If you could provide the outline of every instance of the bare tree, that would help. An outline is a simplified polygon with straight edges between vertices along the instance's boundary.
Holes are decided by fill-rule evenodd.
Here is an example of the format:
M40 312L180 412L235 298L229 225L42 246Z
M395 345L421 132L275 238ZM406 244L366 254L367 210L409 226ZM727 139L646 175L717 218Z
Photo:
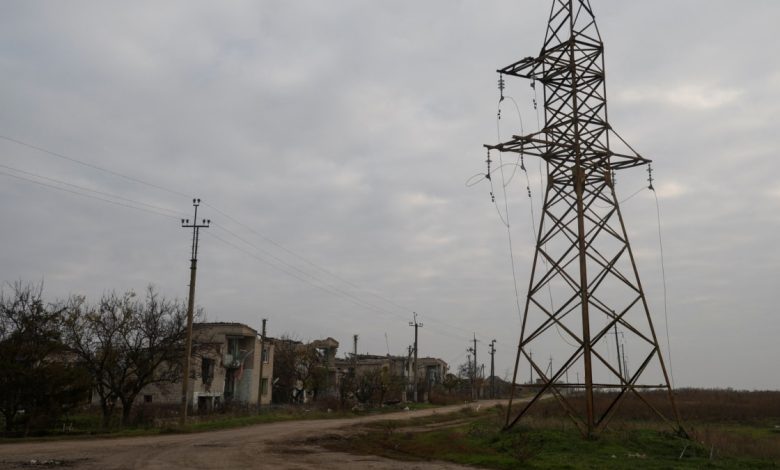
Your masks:
M399 394L404 387L404 378L394 373L388 367L375 367L363 371L361 374L357 375L354 385L355 387L354 394L360 403L373 403L380 404L384 403L388 394Z
M277 378L274 390L274 401L283 403L296 402L301 402L306 389L312 391L316 400L319 391L325 386L327 370L324 356L312 343L306 344L285 335L274 343L274 374Z
M276 378L272 391L272 400L276 403L290 403L293 399L296 386L296 349L302 343L284 334L280 339L274 341L274 346L273 367Z
M70 407L85 399L89 388L88 377L70 361L66 349L61 340L60 330L63 308L45 303L42 297L42 285L25 284L18 282L12 286L13 294L0 293L0 413L3 417L6 432L12 431L17 424L24 425L25 433L32 428L48 426Z
M186 331L186 309L182 303L161 298L150 285L144 300L139 300L132 291L119 296L115 293L105 294L98 304L93 306L86 303L83 297L72 297L69 303L64 328L66 342L92 376L103 414L103 425L108 426L118 401L122 406L122 424L127 423L135 399L145 387L157 383L178 381L181 377L180 363Z

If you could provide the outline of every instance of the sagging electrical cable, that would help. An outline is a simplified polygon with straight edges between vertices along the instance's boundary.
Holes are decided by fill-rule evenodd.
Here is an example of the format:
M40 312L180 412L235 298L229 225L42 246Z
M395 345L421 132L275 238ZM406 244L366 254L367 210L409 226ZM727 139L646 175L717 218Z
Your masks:
M665 324L665 328L667 343L667 358L669 365L669 372L672 388L675 388L675 382L673 370L670 336L669 309L668 304L667 283L665 271L665 264L663 243L662 236L662 228L660 210L660 206L657 194L653 184L652 166L648 165L648 188L653 193L656 206L657 224L661 266L664 310Z

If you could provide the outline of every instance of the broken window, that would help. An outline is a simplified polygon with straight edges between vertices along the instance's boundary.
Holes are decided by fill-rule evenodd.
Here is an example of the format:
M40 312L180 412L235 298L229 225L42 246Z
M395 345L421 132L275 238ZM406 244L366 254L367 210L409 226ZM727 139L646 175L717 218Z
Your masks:
M201 378L203 383L209 385L212 381L214 376L214 372L215 360L210 358L202 358L201 369Z
M227 353L233 357L233 360L238 360L240 352L239 351L239 346L240 338L228 338L228 344Z

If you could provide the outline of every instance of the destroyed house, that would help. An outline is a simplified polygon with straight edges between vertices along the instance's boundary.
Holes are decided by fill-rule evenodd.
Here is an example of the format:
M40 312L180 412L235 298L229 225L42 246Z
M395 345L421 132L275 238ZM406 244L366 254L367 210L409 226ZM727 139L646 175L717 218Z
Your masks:
M273 362L274 348L272 339L267 337L264 346L256 330L242 323L213 322L193 324L193 346L190 361L189 393L188 401L195 411L208 411L228 404L251 405L259 405L258 397L262 396L262 404L269 404L271 399L271 387L273 375ZM163 383L148 386L140 395L145 403L181 403L181 383Z

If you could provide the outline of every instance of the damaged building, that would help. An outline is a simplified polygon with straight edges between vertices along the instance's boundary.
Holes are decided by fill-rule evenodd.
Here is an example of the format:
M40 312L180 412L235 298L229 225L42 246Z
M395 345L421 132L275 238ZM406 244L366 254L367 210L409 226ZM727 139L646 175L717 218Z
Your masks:
M393 390L384 398L389 401L407 401L412 399L414 390L414 358L410 355L405 356L360 354L356 356L350 352L345 358L335 360L335 366L340 378L351 376L358 377L367 374L379 372L396 380L400 380L403 385ZM436 385L441 384L447 373L448 367L447 363L439 358L427 357L417 358L418 400L427 401L431 388Z
M228 404L247 405L259 405L258 397L262 397L262 404L270 404L272 379L274 375L274 340L267 337L264 345L256 330L242 323L213 322L193 324L193 348L190 360L189 394L188 401L195 411L208 411ZM149 386L141 395L145 403L181 403L181 383L164 383Z
M316 340L307 343L287 338L273 340L276 353L274 357L274 366L277 373L277 380L274 385L273 398L275 403L307 403L323 396L335 396L338 382L338 375L335 363L339 342L329 337L324 339Z

